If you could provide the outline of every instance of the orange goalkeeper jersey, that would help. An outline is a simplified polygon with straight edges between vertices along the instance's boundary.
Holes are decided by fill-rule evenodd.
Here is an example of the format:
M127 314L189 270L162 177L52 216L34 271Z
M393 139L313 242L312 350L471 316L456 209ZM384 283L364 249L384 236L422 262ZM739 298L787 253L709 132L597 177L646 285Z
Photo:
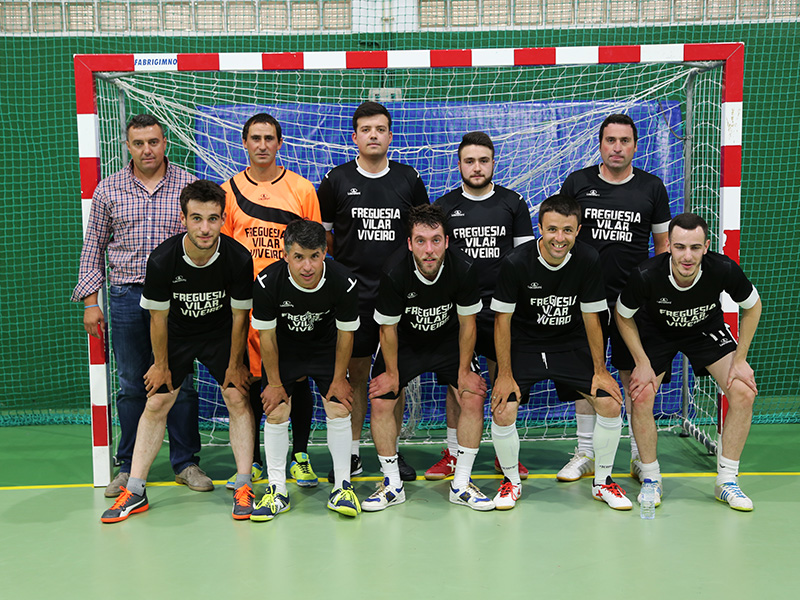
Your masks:
M282 167L280 176L270 182L256 182L248 176L248 170L239 173L222 185L226 193L226 219L221 231L242 244L250 251L254 262L254 276L275 261L283 258L283 238L286 225L294 219L306 219L321 222L320 209L315 189L310 181Z

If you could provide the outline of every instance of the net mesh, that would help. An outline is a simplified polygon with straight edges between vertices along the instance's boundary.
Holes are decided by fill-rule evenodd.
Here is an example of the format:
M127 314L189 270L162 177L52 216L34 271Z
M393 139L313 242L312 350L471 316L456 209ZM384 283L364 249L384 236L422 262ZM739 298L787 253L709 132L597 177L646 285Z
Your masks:
M99 76L97 97L102 133L103 176L125 165L122 125L130 115L144 111L155 115L168 127L170 159L200 177L222 182L248 165L241 141L241 127L248 116L265 110L282 122L284 142L278 160L317 184L329 169L354 157L356 151L351 139L351 113L362 100L382 100L392 113L394 137L389 157L417 168L434 200L461 183L456 164L457 148L464 131L485 130L495 142L497 163L494 181L523 194L533 215L540 201L557 191L569 172L600 162L596 131L608 113L630 113L640 133L635 165L661 177L667 187L673 214L681 212L684 202L687 89L694 87L693 102L707 117L693 120L690 139L702 144L702 176L719 181L720 65L647 64L621 65L486 68L437 70L420 69L272 72L185 72L106 74ZM531 402L520 411L520 433L526 439L573 436L574 404L559 401L549 381L535 386ZM444 387L436 386L432 375L426 374L410 389L404 438L411 441L437 440L445 427ZM214 384L205 374L197 381L203 400L201 414L210 444L225 439L226 412ZM681 364L676 361L672 383L663 387L656 410L664 427L674 424L681 416ZM718 201L712 185L704 204L713 212ZM318 399L314 428L324 427L324 416Z

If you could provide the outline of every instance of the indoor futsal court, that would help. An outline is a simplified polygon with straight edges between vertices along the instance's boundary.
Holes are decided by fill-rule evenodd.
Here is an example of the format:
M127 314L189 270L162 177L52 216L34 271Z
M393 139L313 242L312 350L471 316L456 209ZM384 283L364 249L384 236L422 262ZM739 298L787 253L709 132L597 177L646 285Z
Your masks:
M244 598L307 599L787 600L797 594L800 541L800 199L800 0L0 0L0 122L6 222L0 276L0 599L132 600ZM375 382L390 371L376 341L418 315L416 334L398 342L398 356L437 372L407 378L397 454L392 455L391 394L379 393L362 416L322 399L326 351L354 331L349 378ZM608 374L621 386L616 349L631 344L633 318L650 294L634 333L664 378L653 402L658 461L641 461L653 448L649 395L631 411L606 406L593 418L568 394L602 373L595 315L619 315L615 331L606 328ZM138 417L145 402L137 390L152 368L168 380L152 350L166 331L165 306L187 341L177 352L199 399L177 404L169 430L147 476L126 478L141 423L152 448L162 439L159 424ZM321 369L279 381L265 370L267 396L289 390L304 408L287 423L250 416L264 396L220 394L220 375L258 378L261 339L273 339L281 357L294 352L293 369ZM448 243L471 258L477 280L443 258L426 275L412 245L407 216L429 202L441 206ZM306 287L291 275L246 299L253 276L290 261L285 229L298 220L317 229L317 263L334 265ZM472 420L458 435L443 382L464 376L459 335L473 308L486 397L481 428L479 399L462 404ZM492 419L493 384L488 376L498 333L518 374L558 373L563 385L538 380L509 424ZM215 231L234 239L178 246L190 237L178 197L195 179L216 195ZM652 279L640 273L673 249L669 222L685 212L700 218L703 242L679 246ZM164 259L156 278L176 296L144 296L148 259L171 238L175 261ZM642 517L639 482L660 469L664 493L652 519ZM245 362L229 365L231 330L251 307ZM718 376L736 341L748 363L727 386L703 375L703 366ZM287 321L311 332L324 314L326 339L270 336ZM279 464L288 432L288 511L281 512ZM191 471L214 491L198 492L176 482L169 449L180 472ZM252 490L242 462L250 444L244 430L256 431ZM541 205L562 194L577 207L567 215ZM394 253L408 246L407 269L391 268ZM517 490L516 447L529 475ZM723 452L737 447L751 420L740 462ZM346 449L351 451L352 492L344 476ZM443 480L425 480L426 469L451 472ZM399 453L417 477L403 480ZM486 499L507 510L472 510ZM275 510L264 523L250 518L258 510ZM199 321L222 306L225 319ZM558 481L571 464L577 481ZM222 243L233 249L214 266ZM641 325L644 311L662 321ZM549 213L559 226L539 228ZM300 487L304 471L317 487Z

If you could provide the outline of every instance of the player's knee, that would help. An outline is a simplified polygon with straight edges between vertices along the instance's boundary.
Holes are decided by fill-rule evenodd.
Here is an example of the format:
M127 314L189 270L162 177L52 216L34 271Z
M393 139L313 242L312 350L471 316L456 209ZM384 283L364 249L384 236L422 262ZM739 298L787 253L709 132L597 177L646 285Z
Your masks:
M482 418L485 400L483 396L479 394L468 393L458 396L458 403L462 411L471 414L480 414Z
M755 399L756 394L752 389L743 382L735 379L730 387L728 395L728 400L730 404L745 409L752 409Z
M497 425L505 427L516 424L517 408L516 403L509 403L507 402L502 412L498 412L497 408L493 412L492 419Z
M611 397L595 397L592 403L597 414L607 418L613 418L619 416L621 411L621 407L619 403Z
M331 419L346 418L351 412L342 404L338 402L334 402L326 401L324 403L324 407L327 418Z
M266 419L268 423L275 424L281 424L289 420L291 410L289 405L285 403L281 403L268 415Z
M394 418L394 412L397 401L396 399L375 398L371 400L371 418L375 418L379 419L384 418Z
M149 398L146 403L145 410L152 415L165 418L170 409L174 403L175 398L173 394L158 394Z
M242 413L250 408L249 398L244 395L235 388L229 388L224 391L222 395L229 413L235 413L239 414Z

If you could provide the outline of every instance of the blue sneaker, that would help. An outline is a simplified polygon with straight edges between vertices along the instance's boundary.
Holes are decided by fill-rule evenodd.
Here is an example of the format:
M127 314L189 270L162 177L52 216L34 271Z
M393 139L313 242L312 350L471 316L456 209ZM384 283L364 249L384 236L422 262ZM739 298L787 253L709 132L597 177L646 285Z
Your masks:
M405 492L403 487L396 488L390 487L388 478L384 478L383 482L378 484L376 491L363 501L362 505L362 509L367 512L374 512L383 510L390 506L396 505L405 502Z
M754 506L752 500L742 492L737 482L728 482L721 485L715 485L715 498L726 503L732 508L736 510L748 512L753 510Z
M276 516L281 513L290 510L290 502L288 494L285 495L277 493L276 486L270 484L267 488L265 493L252 512L249 517L251 521L260 522L270 521Z
M355 517L362 511L357 497L350 482L344 481L342 487L332 491L327 504L328 508L345 516L351 517Z
M468 485L461 489L454 489L451 484L450 488L449 499L451 503L468 506L473 509L479 511L489 511L495 509L495 502L484 494L470 481Z

